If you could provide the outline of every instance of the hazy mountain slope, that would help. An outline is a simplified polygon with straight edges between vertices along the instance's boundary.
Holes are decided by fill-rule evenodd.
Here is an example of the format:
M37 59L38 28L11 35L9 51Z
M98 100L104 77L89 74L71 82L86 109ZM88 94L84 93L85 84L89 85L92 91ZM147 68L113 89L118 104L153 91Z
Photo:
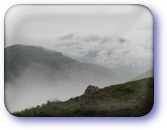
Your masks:
M40 47L30 46L16 45L14 45L7 48L5 48L5 81L7 81L15 78L21 75L23 71L27 68L31 69L35 68L33 71L36 69L36 71L42 71L46 69L47 66L48 71L59 73L63 73L70 72L77 75L78 76L84 77L84 78L94 76L96 76L92 78L100 78L98 77L99 75L101 79L101 75L105 76L106 77L111 75L110 79L113 79L111 77L114 77L112 73L107 69L103 67L96 65L80 62L79 62L68 57L64 57L62 53L48 50L46 50ZM80 73L80 75L76 74ZM85 76L86 73L86 77L83 76Z
M79 62L63 55L62 53L54 51L47 50L41 47L18 45L14 45L6 48L5 49L5 102L7 107L9 111L21 110L26 108L32 106L40 105L48 100L56 99L61 100L66 100L72 97L79 95L84 91L85 87L90 84L97 85L101 87L114 83L117 79L113 73L106 68L100 66L87 63Z
M40 64L56 70L58 70L62 69L63 64L69 64L76 61L73 60L67 57L65 57L59 52L52 52L44 49L40 47L30 46L16 45L15 45L5 48L5 80L13 79L12 78L12 77L16 78L25 68L30 66L36 63L36 64Z
M58 101L53 102L49 102L40 106L38 106L35 108L27 109L23 111L19 112L13 113L13 115L18 116L32 117L35 116L85 116L111 116L115 117L126 116L132 117L137 116L143 116L147 114L152 108L154 100L154 79L152 78L149 78L140 80L117 85L112 85L104 88L89 96L83 95L80 96L69 100L64 102Z
M153 77L154 73L153 75L153 69L147 71L146 72L139 75L133 79L132 80L132 81L136 80L145 79L143 78Z

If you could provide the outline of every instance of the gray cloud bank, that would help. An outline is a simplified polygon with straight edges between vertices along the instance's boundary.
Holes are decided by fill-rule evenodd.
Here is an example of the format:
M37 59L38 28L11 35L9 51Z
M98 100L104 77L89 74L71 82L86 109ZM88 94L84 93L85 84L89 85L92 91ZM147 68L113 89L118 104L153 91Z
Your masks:
M134 42L134 41L119 37L112 37L106 36L92 35L82 36L78 34L74 35L73 33L74 36L69 39L64 39L56 42L58 43L54 45L54 46L56 50L62 52L66 55L78 60L82 62L87 62L97 64L109 68L116 73L127 80L147 70L153 67L153 54L152 45L144 44L141 42L142 40ZM72 34L68 34L65 36L63 36L63 38L70 35Z
M87 86L91 84L91 85L95 85L101 88L116 82L117 78L116 80L114 80L115 76L110 74L110 72L106 72L102 69L106 69L100 67L101 70L99 70L95 71L95 70L97 66L92 66L94 71L90 70L89 68L90 66L85 66L83 70L82 67L77 66L75 67L79 67L79 69L71 68L65 70L59 71L61 70L55 70L52 68L45 65L34 63L27 67L21 72L20 72L19 76L15 77L11 80L5 83L5 103L7 108L9 112L14 112L23 110L27 108L35 107L38 105L42 105L42 104L47 102L48 101L53 101L57 100L64 101L69 99L70 98L78 96L83 94Z

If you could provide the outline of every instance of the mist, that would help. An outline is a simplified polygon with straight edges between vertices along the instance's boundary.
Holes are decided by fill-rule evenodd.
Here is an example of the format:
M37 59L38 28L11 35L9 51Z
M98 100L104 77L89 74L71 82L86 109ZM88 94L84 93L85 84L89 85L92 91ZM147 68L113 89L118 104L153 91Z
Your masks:
M49 68L45 66L38 64L34 64L34 65L27 67L20 75L20 76L16 78L11 81L5 83L5 103L7 108L10 113L23 110L27 108L36 107L37 105L41 105L46 103L48 101L57 101L55 100L63 101L67 100L73 97L79 96L83 94L88 85L94 85L99 87L100 88L110 85L114 83L119 82L113 76L111 77L105 76L105 73L103 73L99 76L100 75L95 75L90 72L85 72L71 69L65 70L61 72L57 71L53 71Z

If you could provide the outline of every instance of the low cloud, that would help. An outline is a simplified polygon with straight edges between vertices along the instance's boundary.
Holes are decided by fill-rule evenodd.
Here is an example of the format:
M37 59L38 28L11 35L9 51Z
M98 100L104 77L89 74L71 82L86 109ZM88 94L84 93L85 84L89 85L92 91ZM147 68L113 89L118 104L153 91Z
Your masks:
M71 39L72 38L74 34L73 33L69 33L71 34L68 34L58 39L62 40Z
M54 46L56 51L60 51L61 52L65 55L73 58L78 60L82 62L87 62L100 65L109 68L116 73L120 73L120 75L124 75L126 78L126 74L130 78L152 68L153 66L153 57L152 42L145 39L145 40L142 39L137 41L133 40L131 40L120 37L99 36L97 35L93 36L89 35L75 34L71 39L64 41L58 40ZM146 41L148 42L146 45Z
M62 52L65 55L83 62L87 62L96 64L104 66L113 70L117 73L122 73L119 75L124 75L125 79L127 76L130 78L148 70L153 67L153 19L151 14L149 10L142 6L137 5L132 6L126 5L127 6L119 5L107 5L109 6L104 5L94 6L95 5L83 6L78 5L72 6L63 5L61 6L39 6L35 7L35 6L21 6L13 8L10 13L10 10L6 17L5 40L5 45L8 46L15 44L20 44L40 46L50 49Z

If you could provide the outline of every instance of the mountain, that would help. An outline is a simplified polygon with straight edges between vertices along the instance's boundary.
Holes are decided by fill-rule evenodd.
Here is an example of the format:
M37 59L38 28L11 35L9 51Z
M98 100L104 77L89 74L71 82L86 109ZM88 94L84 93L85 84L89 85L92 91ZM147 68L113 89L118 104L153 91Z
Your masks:
M110 71L106 68L101 66L87 63L79 62L66 56L59 52L48 50L41 47L20 45L14 45L6 48L5 49L5 93L6 97L5 97L7 108L11 111L21 110L27 107L32 106L40 105L48 100L56 99L61 100L66 100L72 97L79 95L84 91L85 87L89 85L89 84L101 86L105 86L116 82L115 74Z
M155 75L153 74L154 70L152 69L150 70L149 70L143 73L132 79L133 81L142 79L150 77L153 77Z
M65 56L62 53L45 49L41 47L30 46L18 45L15 45L5 48L5 81L8 81L13 80L18 77L22 74L24 70L29 69L40 73L44 71L45 73L50 75L54 73L59 74L60 77L63 76L63 78L67 78L66 80L73 78L77 76L77 78L92 79L96 79L96 81L100 80L102 77L100 76L103 76L111 81L114 76L114 74L110 72L107 68L100 66L92 64L80 62ZM72 72L73 77L71 77L71 73L69 76L68 74Z
M21 117L57 117L61 116L70 117L72 116L77 117L111 117L136 117L143 116L149 113L151 110L153 106L154 98L154 81L153 76L152 78L148 78L136 81L133 81L122 84L108 86L103 88L99 89L96 87L88 86L88 87L83 95L73 98L69 99L69 100L64 102L60 101L52 101L54 102L49 101L45 104L36 107L23 110L23 111L12 113L13 115ZM88 90L94 89L95 90L88 94Z

